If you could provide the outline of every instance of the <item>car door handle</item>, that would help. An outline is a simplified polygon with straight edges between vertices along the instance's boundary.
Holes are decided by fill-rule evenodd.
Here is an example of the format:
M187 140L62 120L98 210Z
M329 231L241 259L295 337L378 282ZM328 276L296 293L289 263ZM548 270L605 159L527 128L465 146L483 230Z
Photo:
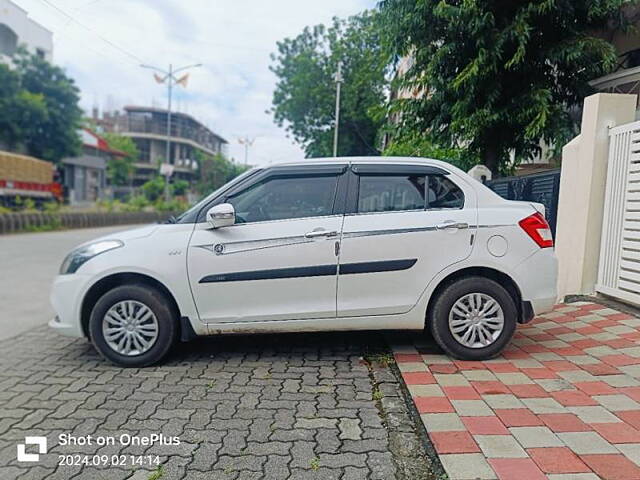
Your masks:
M337 231L315 230L314 231L308 232L303 235L307 238L329 237L334 237L338 235Z
M446 221L444 222L436 225L436 229L439 230L454 230L467 229L469 228L469 224L465 222L460 222Z

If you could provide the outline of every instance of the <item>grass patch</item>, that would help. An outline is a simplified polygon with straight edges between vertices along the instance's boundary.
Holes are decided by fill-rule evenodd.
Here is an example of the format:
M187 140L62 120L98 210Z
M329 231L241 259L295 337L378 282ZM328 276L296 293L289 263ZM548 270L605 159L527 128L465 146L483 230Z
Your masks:
M155 471L151 472L149 476L148 475L147 480L158 480L164 476L165 470L164 472L164 468L162 465L158 465L158 466Z

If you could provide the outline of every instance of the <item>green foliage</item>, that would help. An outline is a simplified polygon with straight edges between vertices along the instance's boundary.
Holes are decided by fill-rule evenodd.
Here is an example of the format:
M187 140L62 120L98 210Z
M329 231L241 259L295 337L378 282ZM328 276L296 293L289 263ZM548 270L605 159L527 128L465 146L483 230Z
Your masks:
M422 89L427 93L420 98L398 99L393 106L404 132L429 132L445 145L463 145L495 172L504 168L512 149L518 160L538 152L540 139L552 144L562 144L576 132L576 120L570 114L591 91L588 81L610 72L616 64L616 52L610 43L593 35L604 28L613 17L618 16L625 0L588 0L577 2L559 2L551 0L528 0L505 2L487 2L448 0L381 0L380 6L385 22L385 37L391 50L398 56L413 55L415 62L406 74L397 79L395 88Z
M195 188L202 195L209 194L242 173L248 169L248 167L231 162L219 153L214 156L206 155L199 151L196 151L196 159L199 165L200 178Z
M287 38L277 43L278 53L272 55L272 70L278 78L273 97L272 113L277 124L284 127L303 148L308 157L332 156L335 117L336 86L334 78L339 60L343 62L343 82L342 86L338 152L340 156L357 155L379 155L376 145L378 131L384 120L380 110L384 102L385 74L387 59L381 48L379 23L380 17L377 12L366 12L343 20L335 18L330 26L318 25L306 28L296 38Z
M144 183L141 188L144 196L149 202L154 202L160 198L164 194L165 186L165 181L164 177L160 176L156 176L155 178Z
M123 211L140 211L150 206L151 204L145 196L141 195L131 197L123 206Z
M52 200L53 201L48 201L42 205L42 208L44 212L48 213L52 213L59 212L61 207L60 203L58 201Z
M158 200L153 205L155 210L165 212L181 212L186 210L189 206L185 201L178 199L174 198L168 201Z
M180 179L177 179L172 182L170 186L172 194L175 195L180 196L185 195L190 186L188 182L184 180Z
M465 149L450 147L444 147L439 145L429 136L425 134L418 134L410 131L406 134L394 139L392 143L386 147L383 153L386 156L404 156L430 158L445 161L454 165L466 171L478 163L478 158Z
M81 124L81 110L78 105L79 99L79 92L73 81L58 67L50 64L45 60L21 50L12 58L15 68L10 70L6 64L0 64L0 140L8 144L10 148L23 148L29 154L42 159L57 162L65 157L76 155L79 151L80 143L77 132Z
M111 148L126 153L125 157L112 157L107 164L107 175L111 184L118 186L125 186L130 184L132 176L135 170L134 164L137 160L139 156L138 150L135 144L131 138L120 135L116 133L107 133L103 136Z

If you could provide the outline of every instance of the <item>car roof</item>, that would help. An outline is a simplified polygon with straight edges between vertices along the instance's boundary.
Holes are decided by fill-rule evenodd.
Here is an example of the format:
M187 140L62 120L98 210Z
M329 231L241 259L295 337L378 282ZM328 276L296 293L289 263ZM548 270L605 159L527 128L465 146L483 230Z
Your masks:
M446 168L453 166L449 163L433 159L417 157L383 156L353 156L351 157L333 157L311 158L295 161L289 161L270 164L269 167L278 166L302 166L311 164L315 165L322 164L366 163L401 164L414 164L427 165L442 166Z

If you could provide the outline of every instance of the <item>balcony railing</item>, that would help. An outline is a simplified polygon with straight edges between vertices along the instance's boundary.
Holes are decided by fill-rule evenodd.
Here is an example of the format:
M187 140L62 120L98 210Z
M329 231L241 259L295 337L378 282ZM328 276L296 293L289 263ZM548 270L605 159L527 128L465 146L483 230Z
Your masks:
M171 124L171 137L190 140L203 147L216 152L221 150L221 143L216 136L202 128L188 126L177 122ZM117 120L116 126L117 130L121 132L151 134L166 137L167 133L167 126L166 122L156 121L144 119L137 119L126 117L122 117Z
M591 86L599 91L611 93L640 94L640 48L632 50L620 55L619 62L615 71L607 75L600 77L589 82Z

